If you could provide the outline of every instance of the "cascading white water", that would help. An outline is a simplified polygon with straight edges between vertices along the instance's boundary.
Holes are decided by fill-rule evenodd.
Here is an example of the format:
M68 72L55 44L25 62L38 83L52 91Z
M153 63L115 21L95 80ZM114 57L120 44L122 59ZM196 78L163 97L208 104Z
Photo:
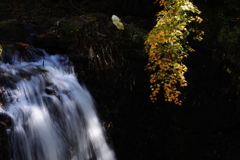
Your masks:
M24 54L17 52L6 55L0 63L0 82L2 85L1 89L2 93L2 98L4 102L4 109L0 109L0 112L8 114L13 120L13 124L9 134L12 147L13 160L115 160L115 154L109 147L106 141L103 129L99 121L95 108L93 99L87 89L79 84L74 74L74 70L67 57L59 55L49 55L42 49L31 48ZM7 60L10 63L3 63Z

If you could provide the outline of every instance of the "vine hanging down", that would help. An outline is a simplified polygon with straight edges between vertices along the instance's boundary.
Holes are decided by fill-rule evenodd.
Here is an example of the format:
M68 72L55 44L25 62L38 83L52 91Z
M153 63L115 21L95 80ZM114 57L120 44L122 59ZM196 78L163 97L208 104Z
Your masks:
M181 105L182 101L179 99L180 91L178 91L178 87L182 87L187 86L187 82L185 79L184 74L187 70L187 68L183 62L183 58L187 57L189 52L195 51L188 45L187 38L191 32L197 33L195 38L198 40L202 39L203 32L196 29L190 27L189 24L192 22L200 23L203 20L198 16L196 14L200 14L200 12L194 4L188 0L159 0L159 4L165 8L157 14L157 23L155 27L151 30L145 42L146 48L148 52L149 58L149 62L145 68L151 72L150 79L150 87L152 91L150 97L153 102L157 99L157 95L162 88L164 91L164 96L166 100L170 102L172 101L176 104ZM196 13L195 14L195 17L192 13Z

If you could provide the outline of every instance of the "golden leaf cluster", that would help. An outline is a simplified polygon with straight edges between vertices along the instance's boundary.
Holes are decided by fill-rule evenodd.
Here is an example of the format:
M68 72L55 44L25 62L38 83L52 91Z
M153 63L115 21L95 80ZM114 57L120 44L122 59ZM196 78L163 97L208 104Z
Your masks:
M150 32L145 43L148 52L149 58L149 62L145 69L151 71L150 80L151 86L150 84L151 92L150 98L153 102L157 99L157 95L160 91L160 89L164 89L164 94L166 101L172 101L176 104L181 105L182 101L179 99L180 91L178 91L178 87L182 87L187 86L187 82L185 79L184 74L187 70L187 67L183 64L183 59L187 57L189 51L194 51L191 47L187 45L187 41L186 39L190 33L195 31L194 29L188 30L187 25L193 21L200 23L203 20L197 16L192 16L188 13L195 13L199 14L200 12L190 1L186 0L159 0L159 5L164 6L164 10L160 11L157 15L157 24ZM198 35L200 40L201 35ZM204 32L198 32L202 34Z

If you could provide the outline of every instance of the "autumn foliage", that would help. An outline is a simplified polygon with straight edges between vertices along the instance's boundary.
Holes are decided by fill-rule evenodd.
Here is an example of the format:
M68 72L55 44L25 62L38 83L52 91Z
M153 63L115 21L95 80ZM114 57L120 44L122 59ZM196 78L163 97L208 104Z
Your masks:
M150 97L153 102L157 100L157 96L161 89L164 89L164 94L165 100L170 102L172 101L176 104L181 105L182 101L178 98L181 93L177 88L187 86L187 82L185 78L184 74L187 70L187 66L183 63L183 59L187 57L190 50L190 52L194 51L188 44L187 38L191 32L197 33L195 39L202 40L201 36L203 32L189 26L192 21L199 23L203 20L199 17L195 15L201 12L190 1L186 0L159 0L159 4L165 8L157 14L157 24L150 32L145 43L148 52L149 58L149 62L145 68L151 72L150 79L150 87L152 91Z

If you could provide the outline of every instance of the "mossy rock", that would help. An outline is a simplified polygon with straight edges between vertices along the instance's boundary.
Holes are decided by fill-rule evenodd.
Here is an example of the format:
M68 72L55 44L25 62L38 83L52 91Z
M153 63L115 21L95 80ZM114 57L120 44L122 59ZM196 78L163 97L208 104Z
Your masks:
M61 21L59 25L60 33L64 35L64 36L67 35L71 36L72 35L76 34L76 33L84 31L84 26L87 25L91 25L89 24L93 22L97 19L96 18L88 16L83 16L79 17L68 20Z
M92 79L94 81L98 80L103 82L107 77L111 83L118 83L118 81L130 83L132 78L129 77L134 77L130 71L137 66L137 60L142 59L146 54L144 51L144 38L146 34L147 36L147 31L138 28L132 25L123 22L125 30L119 30L113 23L110 16L97 13L86 15L72 19L65 20L60 23L59 36L59 46L67 50L67 55L74 64L75 70L77 74L80 81L89 84L96 84L90 80ZM123 79L125 76L129 78ZM136 66L132 67L133 63ZM124 74L130 74L127 76Z
M88 69L98 71L105 70L116 67L120 67L124 64L125 58L123 57L136 56L134 52L140 53L143 49L144 36L145 36L147 32L127 24L123 22L126 30L119 30L112 22L111 17L103 14L97 13L86 15L77 18L64 21L60 22L60 46L68 46L68 56L75 62L85 64L81 62L87 62L86 66Z
M14 24L16 23L14 19L7 19L9 20L1 21L0 22L0 29L4 30L8 30L9 29L14 28Z

